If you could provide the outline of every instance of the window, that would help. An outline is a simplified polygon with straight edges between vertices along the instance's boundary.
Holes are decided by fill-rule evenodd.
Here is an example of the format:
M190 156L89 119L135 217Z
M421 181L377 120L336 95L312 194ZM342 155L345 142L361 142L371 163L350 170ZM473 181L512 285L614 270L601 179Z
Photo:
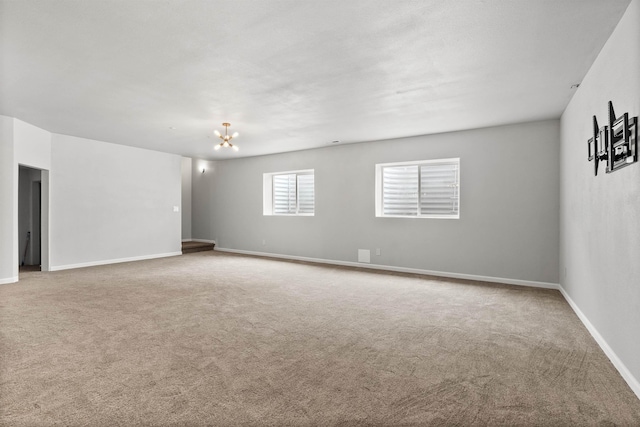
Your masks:
M459 158L448 159L382 164L376 164L376 216L381 217L459 218Z
M303 171L297 171L273 173L267 173L263 175L263 215L293 215L310 216L314 215L315 198L314 181L314 170L305 170Z

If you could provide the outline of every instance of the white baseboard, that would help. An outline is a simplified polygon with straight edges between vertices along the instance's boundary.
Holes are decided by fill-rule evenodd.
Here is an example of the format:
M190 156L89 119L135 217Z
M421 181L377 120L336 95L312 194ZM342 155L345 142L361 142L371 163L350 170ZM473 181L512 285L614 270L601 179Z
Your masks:
M193 240L190 238L188 239L182 239L181 242L190 242Z
M50 271L57 271L71 269L80 268L103 265L136 261L175 256L182 255L182 252L170 252L172 253L167 253L148 255L134 257L115 259L96 261L88 262L84 263L72 264L56 266L51 266Z
M18 282L19 278L20 277L17 276L8 278L2 279L0 279L0 285L4 284L8 284Z
M633 375L598 331L567 293L560 285L559 289L565 299L595 340L629 386L640 400L640 381L636 378Z
M474 280L479 281L532 287L559 290L559 285L554 283L541 282L484 276L436 271L412 268L383 265L324 259L259 252L216 247L215 251L252 255L266 257L286 259L318 263L353 267L416 274L427 275L458 279Z

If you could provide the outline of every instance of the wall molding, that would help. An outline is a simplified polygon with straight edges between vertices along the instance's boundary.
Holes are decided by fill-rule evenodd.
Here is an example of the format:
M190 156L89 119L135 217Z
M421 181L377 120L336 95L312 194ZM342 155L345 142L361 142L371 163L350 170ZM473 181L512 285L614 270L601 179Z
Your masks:
M50 271L56 271L79 268L120 263L160 258L182 255L182 251L178 252L174 252L158 254L140 256L107 260L95 261L83 263L62 265L56 266L51 266Z
M635 394L640 400L640 381L636 378L633 375L598 331L564 289L560 284L559 290L572 309L603 351Z
M294 260L325 264L337 265L360 268L416 274L426 275L450 278L480 281L486 282L524 286L548 289L559 290L559 284L553 283L541 282L485 276L437 271L377 264L371 264L355 262L334 260L278 254L216 247L215 251L252 255L264 257Z
M13 277L1 279L0 280L0 285L4 284L8 284L18 282L19 278L20 277L17 276Z

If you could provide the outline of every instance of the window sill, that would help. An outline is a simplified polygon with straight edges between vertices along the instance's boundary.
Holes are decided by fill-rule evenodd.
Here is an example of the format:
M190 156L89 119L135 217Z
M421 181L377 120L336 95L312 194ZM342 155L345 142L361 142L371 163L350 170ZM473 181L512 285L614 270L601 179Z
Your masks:
M397 215L376 215L376 218L391 218L414 219L458 219L461 217L458 215L454 216L440 215L423 215L419 216Z
M312 217L316 215L314 214L263 214L263 216L283 217Z

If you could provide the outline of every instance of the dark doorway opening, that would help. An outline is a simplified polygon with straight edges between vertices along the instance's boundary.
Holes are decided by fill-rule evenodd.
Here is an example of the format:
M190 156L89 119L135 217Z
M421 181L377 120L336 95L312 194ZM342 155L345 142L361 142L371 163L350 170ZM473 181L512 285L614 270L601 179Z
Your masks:
M19 170L18 205L18 221L19 253L20 271L40 271L41 269L42 209L42 170L20 165Z

